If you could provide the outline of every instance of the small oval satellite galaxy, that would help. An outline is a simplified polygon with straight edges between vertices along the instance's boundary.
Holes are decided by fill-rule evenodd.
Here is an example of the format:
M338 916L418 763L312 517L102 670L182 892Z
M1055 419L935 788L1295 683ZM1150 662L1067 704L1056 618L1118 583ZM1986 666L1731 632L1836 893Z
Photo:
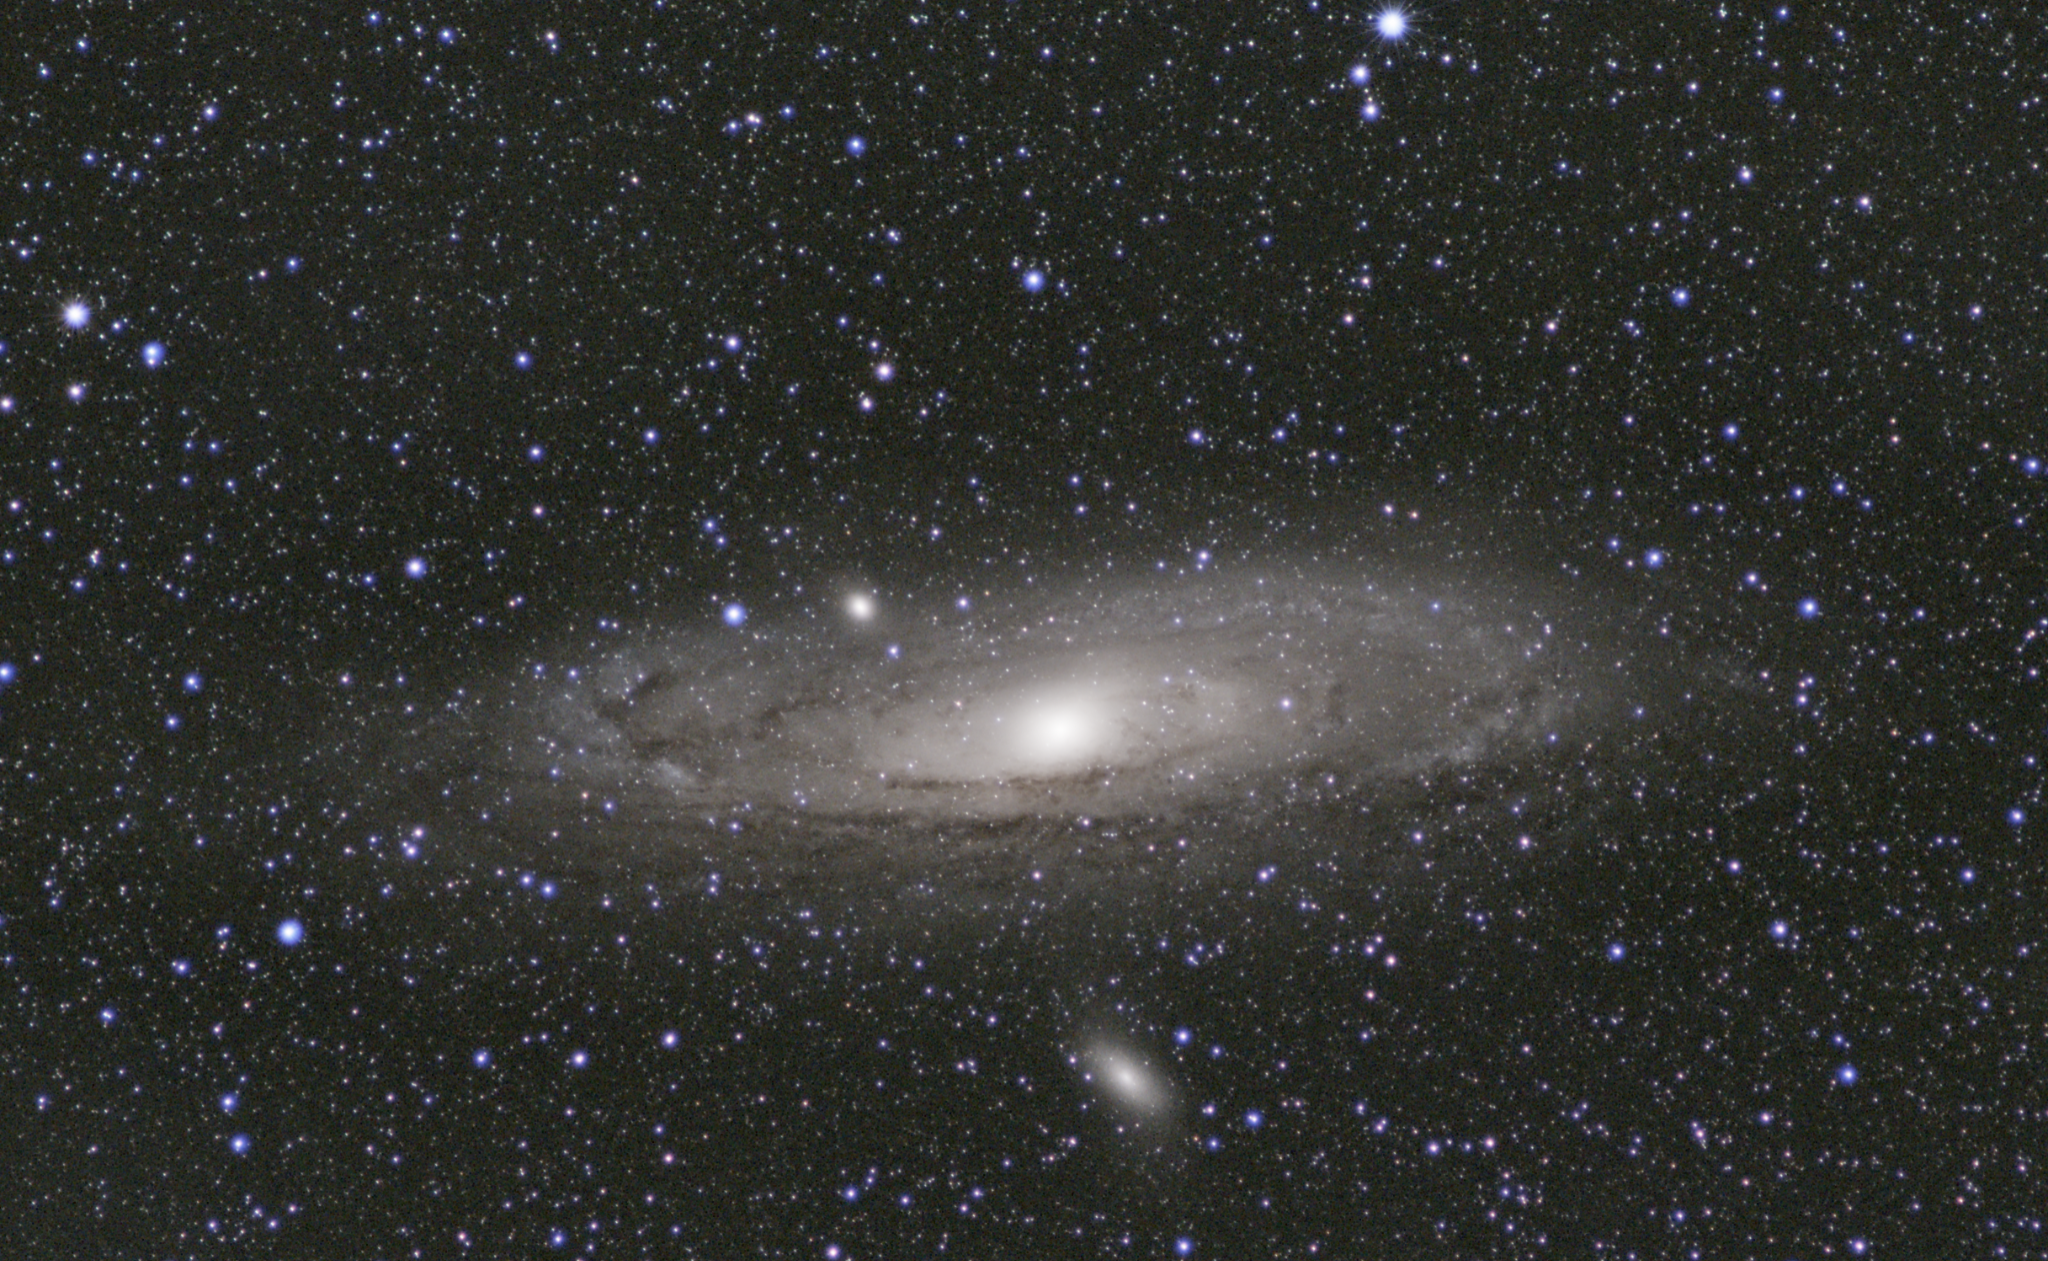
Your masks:
M1172 1076L1160 1057L1147 1052L1137 1040L1097 1030L1086 1035L1068 1055L1068 1062L1090 1093L1090 1097L1110 1112L1112 1129L1125 1136L1156 1141L1177 1137L1181 1129L1180 1103Z

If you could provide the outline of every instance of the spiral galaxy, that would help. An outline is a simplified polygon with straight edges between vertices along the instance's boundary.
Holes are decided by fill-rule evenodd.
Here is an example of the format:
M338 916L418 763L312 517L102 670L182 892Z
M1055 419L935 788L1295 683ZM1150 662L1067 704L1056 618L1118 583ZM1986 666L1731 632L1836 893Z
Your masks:
M583 851L746 870L893 871L920 882L1008 853L1002 867L1041 882L1075 835L1179 841L1192 829L1217 839L1263 829L1307 811L1362 816L1394 795L1427 810L1437 783L1457 784L1464 812L1477 781L1505 794L1539 767L1654 709L1669 682L1611 612L1561 589L1353 566L1303 564L1085 581L1062 591L1025 581L1004 592L894 598L866 592L745 618L650 619L519 664L394 744L395 759L438 811L460 802L466 827L509 845Z

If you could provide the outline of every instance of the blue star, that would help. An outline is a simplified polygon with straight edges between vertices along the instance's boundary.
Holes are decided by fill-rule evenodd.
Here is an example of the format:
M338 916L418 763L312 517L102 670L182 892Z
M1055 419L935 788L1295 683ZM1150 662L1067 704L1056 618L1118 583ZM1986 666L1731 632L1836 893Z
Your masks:
M1375 27L1381 39L1387 42L1398 42L1405 38L1410 28L1410 20L1407 11L1396 4L1390 4L1380 10L1375 19Z
M82 330L90 324L92 316L91 308L83 301L71 301L62 308L62 318L66 327L75 330Z
M302 942L304 935L304 925L296 918L287 918L279 923L276 930L276 937L279 943L287 947L294 947Z
M141 350L141 358L145 367L153 369L159 367L164 361L166 354L166 347L160 342L152 341L144 344Z
M1021 278L1022 287L1028 292L1035 294L1041 292L1045 287L1047 280L1046 274L1041 269L1033 268L1025 271Z
M721 620L729 627L737 628L745 624L748 616L748 612L744 605L735 601L725 605L721 612Z

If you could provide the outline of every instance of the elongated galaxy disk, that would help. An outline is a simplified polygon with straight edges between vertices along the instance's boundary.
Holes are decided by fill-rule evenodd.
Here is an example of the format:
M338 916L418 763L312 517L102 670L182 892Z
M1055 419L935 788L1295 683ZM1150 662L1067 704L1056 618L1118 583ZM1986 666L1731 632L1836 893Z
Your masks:
M504 749L507 770L669 802L690 811L759 810L830 816L998 819L1052 812L1107 817L1170 814L1233 797L1260 779L1321 772L1353 781L1508 755L1568 732L1614 680L1540 608L1481 609L1448 594L1385 589L1362 577L1346 582L1265 576L1197 579L1082 600L1043 599L961 620L933 615L886 649L867 636L762 628L742 637L693 631L649 634L577 667L542 669L504 701L514 735Z
M1259 827L1296 804L1364 812L1390 788L1510 776L1651 710L1667 677L1645 669L1609 614L1564 592L1337 564L1082 581L1062 593L1023 583L1006 592L909 597L880 592L779 613L760 600L743 627L702 616L657 621L516 665L393 745L404 779L424 802L458 802L515 852L522 836L596 853L675 851L703 864L807 865L827 855L841 873L888 855L894 870L934 870L1009 846L1033 879L1062 844L1029 840L1091 829L1144 828L1152 846L1173 829L1200 824L1214 836Z

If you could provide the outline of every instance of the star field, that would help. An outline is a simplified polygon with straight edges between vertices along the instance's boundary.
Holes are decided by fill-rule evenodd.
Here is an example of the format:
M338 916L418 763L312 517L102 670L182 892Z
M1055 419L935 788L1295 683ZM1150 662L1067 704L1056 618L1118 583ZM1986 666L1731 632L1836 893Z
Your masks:
M10 1248L31 1257L1161 1257L2024 1258L2048 1253L2042 825L2048 641L2040 207L2048 42L2028 14L1977 7L1330 5L693 7L649 0L620 8L42 7L12 30L0 172L0 1136Z

